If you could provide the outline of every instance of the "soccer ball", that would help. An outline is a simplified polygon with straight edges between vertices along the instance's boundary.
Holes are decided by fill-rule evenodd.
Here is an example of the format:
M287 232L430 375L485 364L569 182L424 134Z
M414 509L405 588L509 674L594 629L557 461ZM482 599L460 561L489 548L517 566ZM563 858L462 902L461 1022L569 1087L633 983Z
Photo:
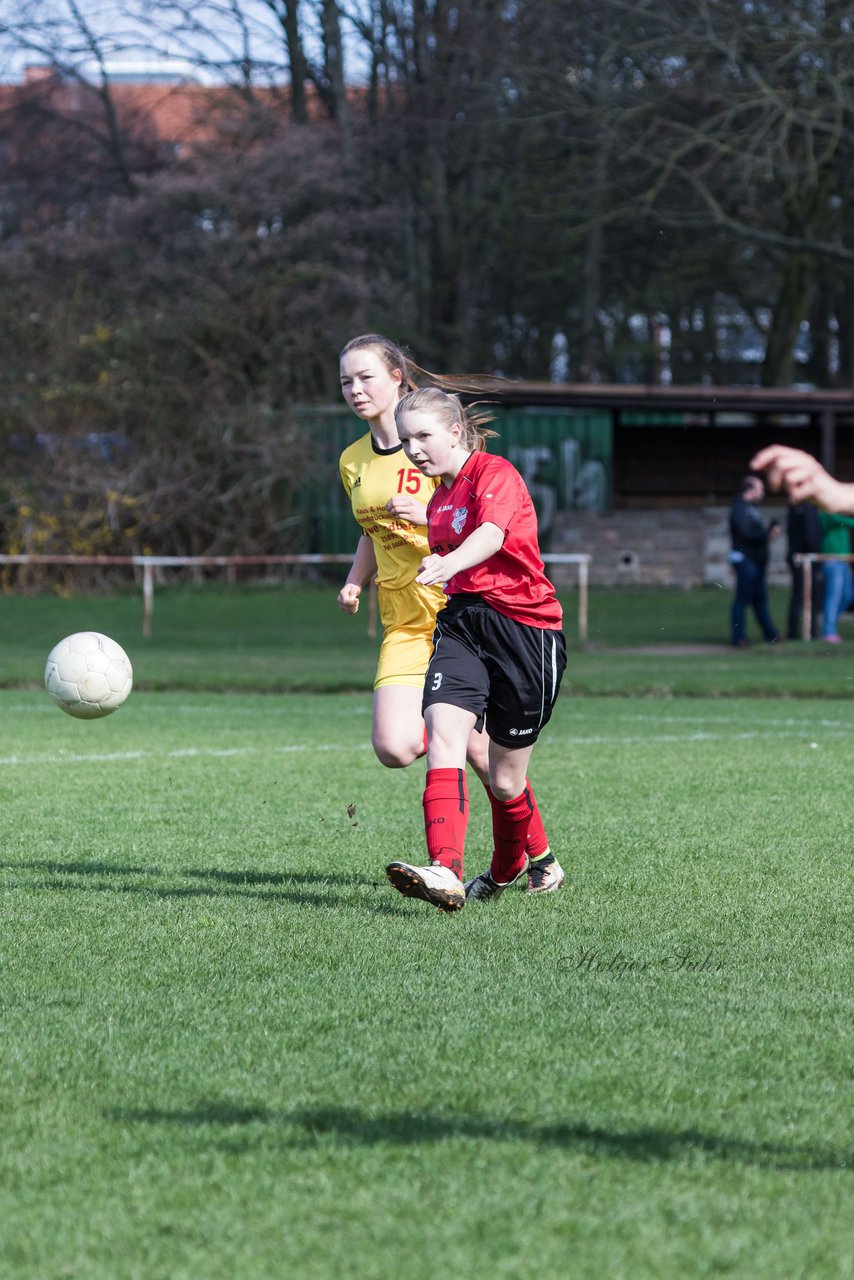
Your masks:
M57 643L48 656L45 671L45 686L60 708L75 718L94 719L110 715L124 702L131 690L133 679L132 666L125 652L117 642L98 632L79 632L66 637Z

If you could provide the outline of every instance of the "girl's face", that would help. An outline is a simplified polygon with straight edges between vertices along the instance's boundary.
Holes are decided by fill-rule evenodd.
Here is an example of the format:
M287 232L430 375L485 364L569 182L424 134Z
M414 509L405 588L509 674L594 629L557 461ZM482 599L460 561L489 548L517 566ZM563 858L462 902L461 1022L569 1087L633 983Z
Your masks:
M401 370L389 371L377 351L368 347L351 350L344 355L340 363L340 381L343 395L347 404L360 418L369 421L380 417L395 406L399 398L403 375Z
M434 414L428 411L414 410L403 413L398 424L398 433L405 452L414 465L426 476L443 476L453 473L452 457L455 446L459 445L462 429L461 424L455 422L449 426Z

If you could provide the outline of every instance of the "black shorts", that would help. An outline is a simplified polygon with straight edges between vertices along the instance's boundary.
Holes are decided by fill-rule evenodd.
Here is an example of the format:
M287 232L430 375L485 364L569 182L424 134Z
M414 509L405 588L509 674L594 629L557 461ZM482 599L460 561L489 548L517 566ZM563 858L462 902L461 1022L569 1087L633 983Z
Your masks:
M492 608L480 596L454 595L438 616L433 638L433 653L426 673L422 709L442 702L471 711L477 718L476 728L485 726L492 740L505 747L519 748L532 744L550 718L566 663L566 645L562 631L541 629L515 621Z

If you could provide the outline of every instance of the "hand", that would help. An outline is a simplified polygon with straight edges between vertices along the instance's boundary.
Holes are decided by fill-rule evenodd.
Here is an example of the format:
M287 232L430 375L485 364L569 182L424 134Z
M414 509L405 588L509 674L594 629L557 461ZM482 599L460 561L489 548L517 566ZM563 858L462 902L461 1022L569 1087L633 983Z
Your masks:
M407 494L394 495L386 504L386 509L395 516L406 520L413 524L423 526L427 524L426 507L424 503Z
M339 607L345 612L349 614L357 614L359 606L359 599L362 589L360 585L356 583L346 583L339 594L337 600Z
M444 557L437 554L430 554L422 560L419 572L414 581L423 585L444 584L452 575L453 571L447 564L448 557Z
M751 469L766 472L766 483L771 490L784 490L792 503L811 501L825 510L846 510L844 490L850 486L842 486L830 476L815 457L801 450L786 446L772 445L758 452L751 461Z

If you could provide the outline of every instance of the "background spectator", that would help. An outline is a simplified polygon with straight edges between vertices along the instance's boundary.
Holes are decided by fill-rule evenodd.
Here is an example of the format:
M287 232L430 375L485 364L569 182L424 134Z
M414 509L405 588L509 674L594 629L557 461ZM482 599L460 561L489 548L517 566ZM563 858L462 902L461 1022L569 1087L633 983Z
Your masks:
M748 644L745 628L747 607L752 607L765 639L769 643L779 640L780 635L770 615L768 603L766 578L769 540L779 536L781 529L779 521L772 521L766 526L756 506L765 496L764 484L758 476L748 475L743 481L730 509L730 530L732 545L730 556L736 575L736 588L731 614L731 643L739 648Z
M786 525L787 543L787 562L791 575L791 591L788 610L787 635L790 640L798 639L802 633L802 616L804 605L804 567L794 561L798 554L820 553L822 543L822 534L819 513L811 503L803 502L789 506ZM818 638L820 631L820 616L823 598L823 567L819 561L811 566L811 583L810 602L812 639Z
M838 628L839 619L854 600L854 581L850 563L844 560L829 560L824 563L824 581L825 585L822 636L825 643L838 644L842 641ZM851 551L849 529L854 526L854 518L820 511L819 516L822 534L822 552L833 556L848 556Z

